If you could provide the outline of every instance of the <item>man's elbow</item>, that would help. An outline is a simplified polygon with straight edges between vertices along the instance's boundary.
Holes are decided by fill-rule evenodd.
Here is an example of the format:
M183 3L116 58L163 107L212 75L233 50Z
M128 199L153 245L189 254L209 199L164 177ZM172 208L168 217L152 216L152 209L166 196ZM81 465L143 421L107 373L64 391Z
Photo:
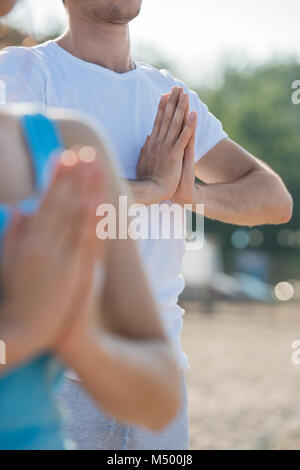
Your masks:
M291 219L293 214L293 200L291 196L287 190L285 189L278 203L274 205L272 209L274 221L272 222L275 224L284 224L289 223Z
M293 213L293 200L290 194L288 192L288 200L286 204L284 206L282 210L281 218L282 222L280 223L288 223L292 219Z
M275 225L284 224L288 223L291 219L293 214L293 199L280 177L276 174L272 172L265 172L262 176L261 184L265 195L265 204L261 204L261 215L263 223Z

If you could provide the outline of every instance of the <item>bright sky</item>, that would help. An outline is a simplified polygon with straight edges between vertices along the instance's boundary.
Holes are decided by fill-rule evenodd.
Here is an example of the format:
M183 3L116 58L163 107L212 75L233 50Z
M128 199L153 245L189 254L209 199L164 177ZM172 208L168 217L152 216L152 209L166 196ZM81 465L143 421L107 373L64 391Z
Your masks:
M136 51L141 47L154 48L176 65L179 77L205 82L215 78L220 65L230 58L241 66L248 61L262 62L274 56L296 55L300 60L300 0L144 0L142 13L131 25L133 44ZM18 13L18 22L21 16L27 30L32 30L37 34L49 32L59 25L62 29L65 22L65 14L60 0L23 0L24 6L14 14L13 21Z

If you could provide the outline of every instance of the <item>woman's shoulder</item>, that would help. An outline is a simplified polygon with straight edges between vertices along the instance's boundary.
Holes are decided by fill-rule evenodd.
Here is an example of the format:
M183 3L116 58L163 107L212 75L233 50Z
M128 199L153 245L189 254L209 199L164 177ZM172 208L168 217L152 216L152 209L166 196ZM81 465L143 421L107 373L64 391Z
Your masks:
M106 147L107 151L111 153L112 151L110 139L104 128L94 119L89 115L78 111L57 109L48 109L48 116L52 119L57 122L62 132L66 147L70 147L74 145L91 145L97 147Z
M113 143L105 129L94 119L89 115L79 112L60 110L54 109L56 110L50 110L48 116L55 120L59 127L66 148L89 146L94 148L101 161L105 164L105 168L110 176L112 182L118 181L118 185L122 186L120 179L122 172L119 166L119 162L117 156ZM123 189L124 193L127 193L124 187Z
M41 113L46 117L55 123L60 131L63 142L65 148L80 147L88 146L93 147L104 165L104 169L110 181L111 189L115 188L118 193L117 188L121 188L122 185L119 177L121 173L117 163L117 159L109 138L106 133L97 122L89 116L82 113L59 109L48 109L46 111L37 106L27 105L15 105L3 107L0 111L0 201L5 202L13 202L28 196L32 190L32 172L30 163L29 153L20 123L22 116L29 114ZM122 192L127 193L123 187Z
M30 167L28 163L28 152L25 144L24 139L19 121L19 115L13 111L4 109L6 110L0 110L0 202L14 202L25 197L30 193L32 184L32 177Z

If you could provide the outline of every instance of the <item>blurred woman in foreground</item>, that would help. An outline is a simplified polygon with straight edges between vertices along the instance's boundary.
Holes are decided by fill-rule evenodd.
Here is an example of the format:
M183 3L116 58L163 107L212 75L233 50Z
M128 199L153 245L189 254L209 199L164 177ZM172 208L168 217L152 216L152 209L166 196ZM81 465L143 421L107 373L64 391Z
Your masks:
M132 240L98 240L96 236L96 207L101 203L111 203L116 210L118 220L118 196L127 194L111 163L111 151L102 134L83 117L52 112L51 116L42 114L37 110L23 106L18 109L2 109L0 117L0 232L2 236L1 259L1 285L0 338L7 345L7 364L0 367L0 449L65 449L65 441L60 413L54 395L54 390L62 375L63 364L72 369L96 401L110 414L122 421L145 426L155 430L167 424L173 417L179 407L179 387L178 372L141 265L135 244ZM54 152L59 155L63 148L72 149L63 152L61 158L55 160L53 176L49 183L50 170L47 166ZM0 2L0 14L6 14L15 2L7 0ZM12 204L16 206L12 215Z

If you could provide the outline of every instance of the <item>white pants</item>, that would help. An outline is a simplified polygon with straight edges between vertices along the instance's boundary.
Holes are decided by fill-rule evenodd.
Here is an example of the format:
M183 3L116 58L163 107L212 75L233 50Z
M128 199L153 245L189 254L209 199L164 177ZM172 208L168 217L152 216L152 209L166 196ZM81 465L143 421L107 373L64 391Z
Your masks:
M164 430L157 432L151 432L143 428L122 424L103 413L91 398L86 393L79 382L66 378L63 386L59 392L58 397L62 402L69 415L67 422L67 427L66 431L69 437L75 444L78 449L87 450L189 450L189 423L187 405L187 397L186 384L184 374L182 374L182 386L183 390L182 407L176 418Z

